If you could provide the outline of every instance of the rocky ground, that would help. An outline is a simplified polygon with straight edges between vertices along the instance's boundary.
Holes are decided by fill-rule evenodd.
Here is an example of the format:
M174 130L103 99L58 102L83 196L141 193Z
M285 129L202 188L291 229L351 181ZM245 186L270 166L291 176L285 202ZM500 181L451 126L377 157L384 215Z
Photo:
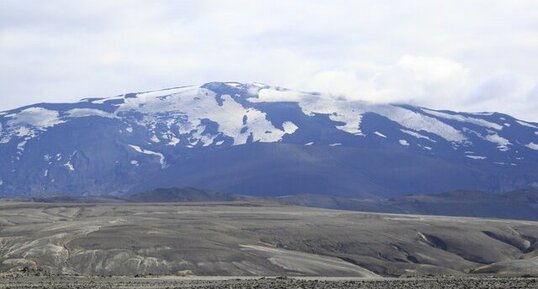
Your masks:
M50 289L58 288L65 289L86 288L90 289L121 288L139 288L150 289L165 288L169 289L176 288L196 288L203 289L207 288L224 289L238 288L277 289L281 288L292 289L298 288L305 289L351 289L355 288L374 289L388 288L395 289L438 289L442 288L459 289L475 288L492 289L509 289L514 288L529 289L538 288L538 278L495 278L491 277L459 278L450 277L444 278L420 279L413 278L403 279L332 279L322 278L316 279L270 278L243 278L221 279L215 278L195 279L173 278L122 278L118 277L106 278L66 277L18 277L16 278L0 278L0 289L9 289L37 288Z

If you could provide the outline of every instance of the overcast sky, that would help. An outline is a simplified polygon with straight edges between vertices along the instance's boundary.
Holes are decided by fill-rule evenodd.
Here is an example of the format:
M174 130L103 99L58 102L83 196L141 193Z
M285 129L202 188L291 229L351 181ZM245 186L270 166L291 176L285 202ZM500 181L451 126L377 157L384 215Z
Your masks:
M261 82L300 90L317 91L344 95L349 98L383 102L405 102L429 107L468 111L502 111L522 119L538 121L538 0L430 1L338 1L289 0L285 1L144 1L130 0L54 1L0 0L0 111L36 102L74 101L87 97L105 97L124 93L216 81Z

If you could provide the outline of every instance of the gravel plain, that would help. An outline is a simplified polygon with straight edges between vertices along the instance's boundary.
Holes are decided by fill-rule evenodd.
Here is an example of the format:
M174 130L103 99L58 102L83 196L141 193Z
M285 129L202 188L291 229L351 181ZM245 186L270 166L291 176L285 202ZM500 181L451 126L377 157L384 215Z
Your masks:
M538 288L538 222L454 217L363 213L246 202L179 204L45 204L0 202L0 289L45 288L148 288L303 288L410 288L531 288Z
M93 289L124 288L143 289L174 288L225 289L238 288L277 289L351 289L355 288L368 289L379 289L383 288L398 289L465 289L469 288L492 289L509 289L513 288L524 289L538 288L538 278L500 278L490 277L456 278L452 277L424 279L411 278L405 279L342 279L328 278L310 279L277 277L273 278L226 278L220 279L216 278L188 279L163 277L159 278L139 278L113 277L109 278L87 277L18 277L16 278L0 278L0 289L24 289L28 288L37 289L78 289L82 288Z

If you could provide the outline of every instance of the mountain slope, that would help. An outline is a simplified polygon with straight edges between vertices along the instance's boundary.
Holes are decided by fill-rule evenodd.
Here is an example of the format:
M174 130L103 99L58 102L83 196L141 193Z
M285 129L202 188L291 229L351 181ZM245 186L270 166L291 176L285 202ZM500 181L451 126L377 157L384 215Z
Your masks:
M182 87L150 92L133 93L107 98L94 98L68 104L38 104L0 113L0 195L62 194L85 195L113 194L117 195L154 189L158 187L191 186L232 193L275 196L279 195L313 193L360 197L373 197L452 190L460 188L499 192L538 184L538 124L522 121L501 113L457 113L404 105L382 105L272 87L266 85L215 82L197 86Z

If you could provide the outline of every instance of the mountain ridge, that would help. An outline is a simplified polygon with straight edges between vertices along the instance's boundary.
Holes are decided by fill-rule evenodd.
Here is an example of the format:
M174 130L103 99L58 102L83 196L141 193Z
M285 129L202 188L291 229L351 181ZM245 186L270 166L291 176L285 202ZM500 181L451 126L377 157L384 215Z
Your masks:
M271 196L307 193L371 197L454 190L460 188L502 192L525 187L538 183L538 124L519 120L504 114L494 113L460 113L399 104L374 104L361 101L351 101L315 93L300 92L256 83L213 82L198 86L182 86L163 90L125 94L107 98L87 98L75 103L31 105L0 113L0 195L58 194L89 195L121 195L165 186L200 187L223 192Z
M257 204L288 205L317 208L380 213L466 217L538 221L538 188L521 189L500 194L496 194L479 191L461 190L427 194L413 194L383 199L363 199L326 195L303 194L273 197L257 197L229 194L189 187L183 188L173 187L169 188L158 188L121 197L107 196L77 196L55 195L38 195L29 197L9 198L0 198L4 202L20 202L70 204L106 204L115 203L119 204L138 203L179 203L184 205L188 203L221 204Z
M366 212L423 215L453 216L486 218L531 220L538 221L538 188L527 188L499 194L495 194L478 191L460 190L440 193L424 194L414 194L379 200L354 199L342 197L322 195L296 195L279 197L274 199L284 204L331 209L346 210Z

